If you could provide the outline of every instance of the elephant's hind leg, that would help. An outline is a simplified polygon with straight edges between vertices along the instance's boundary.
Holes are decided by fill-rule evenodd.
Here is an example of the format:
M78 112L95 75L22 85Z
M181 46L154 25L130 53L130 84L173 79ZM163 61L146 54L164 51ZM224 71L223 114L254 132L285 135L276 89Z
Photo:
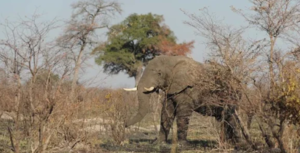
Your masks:
M224 129L225 135L225 140L226 140L234 144L235 144L241 141L241 134L239 133L238 126L236 119L233 114L234 113L234 109L230 109L226 112L225 113L225 122L222 124Z
M163 105L161 113L161 119L159 135L159 141L167 141L168 135L170 131L170 129L173 123L175 114L175 110L174 105L172 100L167 100L167 102L164 102Z

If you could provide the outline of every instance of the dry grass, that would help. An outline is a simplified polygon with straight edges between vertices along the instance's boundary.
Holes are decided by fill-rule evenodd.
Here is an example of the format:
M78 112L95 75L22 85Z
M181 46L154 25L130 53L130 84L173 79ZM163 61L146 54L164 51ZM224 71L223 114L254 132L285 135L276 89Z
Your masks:
M157 146L150 143L157 135L157 130L154 125L159 125L159 121L156 121L152 118L159 118L159 114L155 113L150 114L138 124L126 130L123 125L125 119L130 116L136 111L137 105L135 93L127 93L120 90L98 89L82 89L81 94L83 97L83 101L76 103L70 103L67 108L65 102L58 103L50 125L59 125L52 137L48 147L51 152L77 151L94 152L170 152L170 146ZM229 152L234 148L222 144L220 140L220 134L219 123L213 118L204 116L194 113L190 121L188 136L191 146L178 148L181 152ZM9 134L6 127L13 125L12 120L3 120L2 118L0 128L0 152L10 152L10 143ZM264 142L257 124L254 119L249 131L255 142L262 143ZM291 134L289 137L285 137L285 141L290 141L289 145L291 151L295 151L297 140L296 136ZM20 137L20 148L25 151L28 150L28 140L24 137ZM62 113L69 116L63 124L57 124ZM291 126L286 132L294 133L296 128ZM171 143L172 134L170 134L169 139ZM20 132L26 132L21 127ZM246 119L246 114L242 118Z

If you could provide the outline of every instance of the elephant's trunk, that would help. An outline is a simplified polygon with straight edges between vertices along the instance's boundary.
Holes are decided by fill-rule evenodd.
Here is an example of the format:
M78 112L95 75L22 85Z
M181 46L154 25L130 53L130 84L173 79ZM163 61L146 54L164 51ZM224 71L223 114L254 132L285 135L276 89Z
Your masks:
M126 123L126 127L133 125L136 123L141 121L149 111L150 107L149 103L150 101L150 94L144 94L142 90L138 90L138 100L139 104L138 108L138 112Z
M150 106L150 101L151 93L144 93L145 87L145 85L141 82L140 82L137 89L138 103L138 112L131 118L126 122L126 127L133 125L138 122L140 122L151 109Z

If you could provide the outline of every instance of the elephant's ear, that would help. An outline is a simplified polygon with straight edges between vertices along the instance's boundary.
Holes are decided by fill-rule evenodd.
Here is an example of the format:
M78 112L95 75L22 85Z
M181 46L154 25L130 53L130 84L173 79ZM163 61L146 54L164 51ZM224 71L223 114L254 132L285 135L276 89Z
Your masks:
M178 93L182 91L188 87L192 87L196 85L199 80L201 74L203 70L203 68L201 64L194 61L184 60L179 62L173 67L175 68L171 69L170 75L168 78L168 83L169 85L168 90L168 94L173 94Z

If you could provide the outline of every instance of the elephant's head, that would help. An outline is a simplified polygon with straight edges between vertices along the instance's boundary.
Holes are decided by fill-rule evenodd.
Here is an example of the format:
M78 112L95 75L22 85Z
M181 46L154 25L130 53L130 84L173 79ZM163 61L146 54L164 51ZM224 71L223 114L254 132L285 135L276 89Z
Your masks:
M142 120L146 114L150 111L150 100L151 94L155 93L159 89L163 90L166 94L175 94L180 92L188 87L193 87L197 81L198 76L201 75L202 67L200 63L196 62L190 58L183 56L166 56L162 55L155 58L149 62L144 71L143 75L140 80L137 87L137 91L139 106L138 112L126 123L126 127L132 125Z

